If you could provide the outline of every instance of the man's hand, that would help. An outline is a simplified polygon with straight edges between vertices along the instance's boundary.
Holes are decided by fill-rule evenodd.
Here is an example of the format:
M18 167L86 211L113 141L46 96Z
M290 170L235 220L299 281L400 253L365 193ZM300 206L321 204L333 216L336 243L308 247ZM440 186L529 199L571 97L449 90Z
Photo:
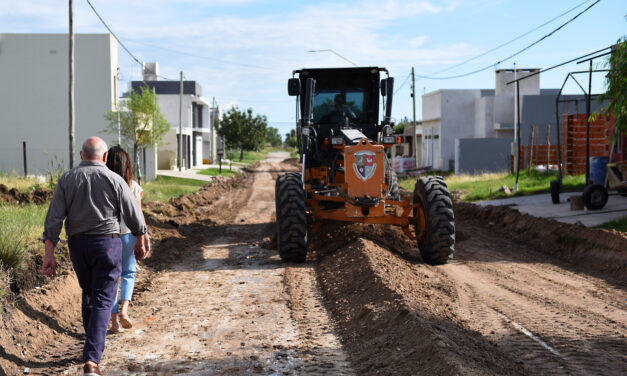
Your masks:
M149 256L151 251L150 238L147 232L144 236L144 246L146 251L145 256L146 257L148 257Z
M56 275L56 263L54 255L54 244L49 240L45 240L45 251L44 258L42 266L42 272L47 276L54 279Z
M136 240L134 248L134 253L136 260L140 261L144 259L147 255L147 253L145 245L145 239L146 235L141 235L136 238Z

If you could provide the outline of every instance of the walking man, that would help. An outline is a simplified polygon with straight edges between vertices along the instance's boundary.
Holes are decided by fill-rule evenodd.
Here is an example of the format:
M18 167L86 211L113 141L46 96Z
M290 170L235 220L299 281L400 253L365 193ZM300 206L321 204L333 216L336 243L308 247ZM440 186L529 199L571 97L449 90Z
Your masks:
M52 278L56 275L56 265L54 252L64 220L70 253L70 257L82 291L82 317L86 338L83 351L84 375L101 375L98 365L104 349L107 329L121 271L122 244L119 235L121 217L137 239L135 246L135 254L138 260L144 259L147 252L146 226L136 200L126 182L117 174L108 169L105 164L108 150L106 143L98 137L90 137L84 142L81 152L81 163L76 167L66 172L60 177L47 213L44 226L43 240L45 244L45 253L42 269L44 274Z

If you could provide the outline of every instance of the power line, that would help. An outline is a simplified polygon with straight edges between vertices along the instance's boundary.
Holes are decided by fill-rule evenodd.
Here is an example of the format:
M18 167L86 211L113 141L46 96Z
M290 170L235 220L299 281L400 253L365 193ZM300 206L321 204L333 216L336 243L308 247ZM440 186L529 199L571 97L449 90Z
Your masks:
M589 2L592 0L585 0L585 1L570 9L563 13L528 31L512 39L478 55L477 55L459 63L446 68L436 72L430 74L427 76L432 76L448 71L452 69L460 66L484 56L499 49L516 41L545 26L571 12L580 7L584 4Z
M393 94L395 95L397 92L401 90L401 89L406 83L411 75L411 72L410 72L399 87L395 90Z
M272 68L261 66L253 65L251 64L239 63L227 60L224 60L202 55L195 54L178 50L173 49L164 47L162 47L132 39L126 38L126 40L135 43L147 46L153 48L171 52L181 55L184 55L197 58L211 60L222 63L254 68L271 70Z
M167 78L163 76L159 75L154 71L149 68L144 66L144 65L123 43L107 24L99 14L95 8L90 1L91 0L86 0L86 1L101 22L106 28L114 37L117 41L122 47L131 57L135 61L139 64L144 68L157 76L167 80Z
M438 80L442 80L459 78L464 77L478 73L494 67L518 55L551 36L558 31L576 19L581 15L586 12L602 0L596 0L595 2L569 20L541 38L520 50L509 56L495 63L473 71L462 74L451 76L441 77L425 76L421 76L417 75L418 78Z

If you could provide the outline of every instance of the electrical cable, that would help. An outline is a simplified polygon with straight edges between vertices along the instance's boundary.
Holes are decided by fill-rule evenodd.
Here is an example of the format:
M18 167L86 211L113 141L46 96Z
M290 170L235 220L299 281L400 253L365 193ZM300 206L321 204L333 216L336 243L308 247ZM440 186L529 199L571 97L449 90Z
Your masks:
M135 61L142 66L142 68L147 70L153 74L157 75L157 76L167 80L167 78L158 74L149 68L144 65L123 43L102 18L93 5L90 0L86 0L86 1L93 11L98 18L105 27L113 36L122 47L131 57Z
M465 64L476 59L484 56L499 49L516 41L545 26L571 12L580 7L584 4L589 2L592 0L586 0L581 3L563 13L540 25L510 40L491 49L480 54L470 58L457 64L451 66L439 71L430 74L427 76L434 76Z
M555 29L529 45L509 56L500 60L495 63L473 71L458 75L441 77L425 76L416 75L417 78L437 80L442 80L459 78L469 76L486 70L495 67L500 64L518 55L551 36L558 31L576 19L581 15L586 12L602 0L596 0L595 2L560 26Z
M395 90L393 94L395 95L399 90L400 92L400 89L404 86L411 75L411 72L410 72L399 87Z
M242 63L233 62L233 61L219 59L207 56L190 53L165 47L162 47L132 39L126 38L126 40L135 43L147 46L153 48L171 52L181 55L184 55L197 58L216 61L216 62L235 65L245 67L255 68L267 70L272 70L273 68L255 65Z

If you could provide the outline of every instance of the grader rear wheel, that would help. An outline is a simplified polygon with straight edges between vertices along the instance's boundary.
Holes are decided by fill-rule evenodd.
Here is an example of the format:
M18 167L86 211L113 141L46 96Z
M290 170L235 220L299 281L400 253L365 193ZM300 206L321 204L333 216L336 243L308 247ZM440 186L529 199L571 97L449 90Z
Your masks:
M416 210L415 215L417 221L416 226L416 234L421 233L420 223L424 223L424 236L418 239L418 245L422 256L425 262L433 265L446 264L453 258L455 238L454 216L450 194L444 180L440 177L424 177L417 180L414 191L414 202L422 204L423 210ZM422 212L424 216L419 218Z
M296 173L286 173L278 176L275 187L276 215L277 237L277 247L282 260L288 262L304 262L306 259L307 235L307 223L306 214L305 197L300 174Z

